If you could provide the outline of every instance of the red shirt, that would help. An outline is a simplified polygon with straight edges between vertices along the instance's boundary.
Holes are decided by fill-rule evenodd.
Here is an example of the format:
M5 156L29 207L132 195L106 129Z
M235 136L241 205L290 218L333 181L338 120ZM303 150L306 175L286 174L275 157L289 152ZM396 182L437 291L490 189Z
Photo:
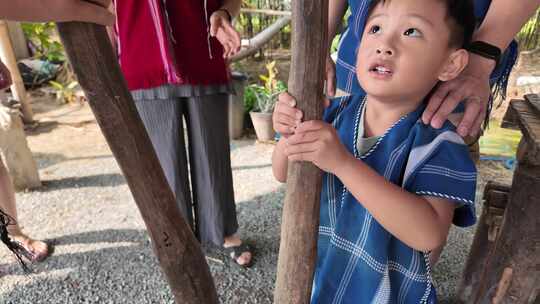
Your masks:
M209 18L211 14L221 6L221 0L115 0L117 21L116 25L117 45L120 64L130 90L154 88L166 84L182 84L203 85L226 84L229 80L229 73L222 55L223 51L221 44L214 37L208 38Z

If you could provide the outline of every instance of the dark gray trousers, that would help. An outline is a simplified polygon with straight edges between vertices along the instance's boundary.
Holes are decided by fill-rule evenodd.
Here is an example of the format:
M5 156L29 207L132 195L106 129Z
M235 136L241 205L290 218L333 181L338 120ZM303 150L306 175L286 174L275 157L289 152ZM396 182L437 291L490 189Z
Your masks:
M224 241L224 237L236 233L238 226L234 197L231 166L227 115L228 95L224 94L202 96L147 100L136 100L135 104L148 133L161 165L171 188L176 197L184 196L184 200L188 205L181 205L180 199L176 199L181 213L194 229L195 234L201 243L222 246ZM188 146L184 137L182 117L186 120L188 139ZM189 164L190 178L187 171L179 168L188 168L188 158L189 154Z

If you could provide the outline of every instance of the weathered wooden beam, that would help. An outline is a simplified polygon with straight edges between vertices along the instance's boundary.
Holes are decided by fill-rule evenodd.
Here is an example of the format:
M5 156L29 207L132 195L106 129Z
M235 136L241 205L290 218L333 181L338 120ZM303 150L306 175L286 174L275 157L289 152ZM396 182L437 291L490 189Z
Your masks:
M518 118L515 115L515 111L509 111L510 107L508 107L508 108L504 115L502 119L501 126L501 128L503 128L515 130L519 130L518 121L517 123ZM511 100L509 104L516 101L516 100ZM522 102L521 100L517 100L517 103L518 102Z
M522 133L524 141L519 145L525 145L528 149L520 149L517 155L518 160L522 162L537 166L540 166L540 115L535 112L532 105L525 101L521 100L512 100L507 111L513 112L512 116L516 117L517 123Z
M503 218L501 231L497 238L494 248L488 259L475 300L476 304L507 303L537 303L540 290L540 231L539 227L540 209L540 143L540 117L529 102L521 101L522 102L513 101L509 111L513 111L523 135L517 151L517 157L518 163L515 170L507 207Z
M74 23L58 23L59 32L71 63L104 135L127 181L152 240L153 247L177 303L191 303L196 304L217 303L217 296L209 269L199 245L189 227L182 217L176 203L174 196L167 183L148 136L138 114L121 72L104 27L92 24Z
M496 236L500 230L502 218L508 201L510 187L489 181L485 187L483 198L484 198L483 211L478 221L474 238L462 276L457 295L460 303L473 303L477 291L480 285L480 281L484 272L488 257L494 246Z
M274 303L309 303L317 252L317 244L321 181L321 172L316 166L306 163L289 163L287 182L287 189L283 211L278 269ZM289 92L297 101L297 107L303 111L305 120L321 119L323 111L323 80L325 68L325 60L327 52L327 26L328 0L298 0L293 2L292 37L292 59L289 82Z
M536 114L538 116L540 116L540 95L536 94L528 94L524 96L524 97L527 103L531 106L533 110Z
M518 163L514 176L510 198L503 220L502 229L487 263L486 270L482 279L475 303L482 304L490 304L496 299L502 303L536 303L537 297L540 290L540 271L538 267L540 254L540 229L538 228L540 215L540 167L524 166ZM505 269L511 269L512 273L511 281L507 283L503 280ZM500 293L503 288L505 290L504 294Z

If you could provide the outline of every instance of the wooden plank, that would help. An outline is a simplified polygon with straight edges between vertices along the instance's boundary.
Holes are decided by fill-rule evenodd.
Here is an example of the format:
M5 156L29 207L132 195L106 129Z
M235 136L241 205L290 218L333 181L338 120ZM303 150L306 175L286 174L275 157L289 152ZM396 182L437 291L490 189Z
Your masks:
M536 114L536 115L540 117L540 95L536 94L528 94L524 96L525 99L529 104L533 110Z
M534 113L533 107L528 102L516 100L513 100L510 104L509 111L514 111L513 115L517 116L517 121L525 142L527 149L518 149L522 152L517 155L521 162L536 165L540 165L540 117Z
M496 183L489 181L485 187L484 194L484 202L483 211L477 223L473 242L466 263L458 290L457 296L460 303L473 303L477 291L481 283L482 276L485 271L486 264L489 256L495 244L494 240L500 229L500 220L507 205L510 187L506 185Z
M176 302L195 304L217 303L217 296L209 269L202 251L189 226L182 217L173 194L168 185L149 138L141 121L121 72L115 55L112 50L105 27L86 23L71 22L58 24L59 32L71 63L104 135L124 175L150 235L154 251L169 283Z
M274 302L281 304L287 303L304 304L310 303L310 298L317 253L317 242L319 218L320 193L322 180L321 171L311 163L289 163L287 182L287 189L283 212L281 234L281 241L278 264L278 268ZM289 82L289 92L297 101L297 105L304 113L304 120L321 119L323 111L323 81L328 44L327 37L328 0L298 0L292 2L293 7L292 30L292 58Z
M517 123L518 118L515 116L516 112L512 110L510 106L509 106L506 111L502 120L501 124L501 128L511 129L515 130L519 130L518 121ZM510 103L514 102L516 100L511 100ZM521 101L523 100L518 100Z

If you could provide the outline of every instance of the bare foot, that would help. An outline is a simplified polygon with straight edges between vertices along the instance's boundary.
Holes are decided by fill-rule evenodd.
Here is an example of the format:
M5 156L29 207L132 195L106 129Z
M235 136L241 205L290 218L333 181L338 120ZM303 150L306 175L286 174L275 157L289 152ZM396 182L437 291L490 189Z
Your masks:
M17 243L20 247L19 251L21 254L23 256L32 262L38 262L44 260L48 256L49 252L49 248L47 244L43 241L35 240L23 234L19 234L17 235L11 235L9 236L13 242Z
M236 263L242 266L248 266L251 264L252 254L248 247L246 245L242 244L242 240L236 235L225 237L223 247L232 251L230 253L232 259L234 259ZM237 248L241 250L240 252L232 249Z

